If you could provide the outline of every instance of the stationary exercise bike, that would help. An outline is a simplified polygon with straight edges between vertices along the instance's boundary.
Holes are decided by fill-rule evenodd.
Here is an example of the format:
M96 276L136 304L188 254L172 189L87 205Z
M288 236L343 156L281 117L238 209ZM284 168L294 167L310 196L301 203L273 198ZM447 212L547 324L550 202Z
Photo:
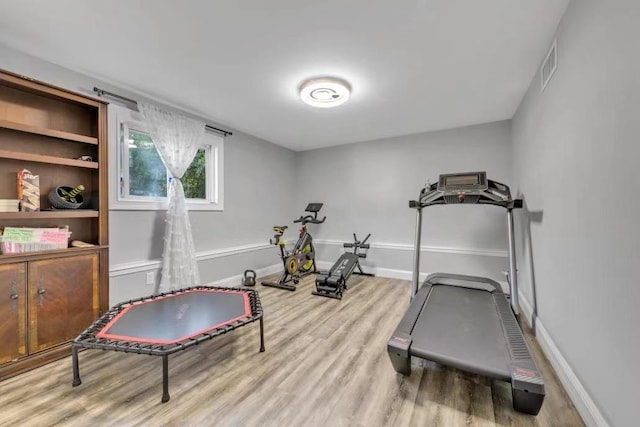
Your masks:
M317 215L324 203L309 203L305 210L313 215L300 216L294 223L301 223L298 240L291 251L285 250L286 242L282 237L288 226L273 226L274 238L270 239L270 243L279 247L281 256L284 266L284 270L277 282L262 281L263 286L275 287L287 290L294 291L301 278L308 274L316 271L315 258L315 254L311 236L308 230L307 223L317 224L324 223L326 216L321 220L317 219Z
M370 245L366 242L372 234L368 234L362 241L358 240L355 232L353 235L354 239L354 243L344 243L342 247L349 248L353 248L353 252L346 252L334 263L329 272L319 274L316 279L316 290L311 293L315 295L338 299L342 299L343 292L347 289L347 281L352 274L368 276L374 276L374 274L363 272L359 262L360 258L366 258L366 253L360 253L359 249L369 249Z

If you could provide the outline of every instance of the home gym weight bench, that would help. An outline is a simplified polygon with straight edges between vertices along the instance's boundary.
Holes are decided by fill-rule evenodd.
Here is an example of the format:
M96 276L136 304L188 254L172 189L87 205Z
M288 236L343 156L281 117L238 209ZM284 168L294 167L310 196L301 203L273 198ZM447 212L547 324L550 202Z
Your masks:
M359 253L359 249L369 249L370 245L365 243L372 234L368 234L363 241L359 241L355 233L353 235L354 239L354 243L344 243L343 248L353 248L353 252L346 252L334 263L329 272L323 273L319 273L316 279L316 290L311 293L315 295L338 299L342 299L343 292L347 288L346 284L351 274L355 274L367 276L374 276L374 274L363 272L359 260L366 257L366 253Z

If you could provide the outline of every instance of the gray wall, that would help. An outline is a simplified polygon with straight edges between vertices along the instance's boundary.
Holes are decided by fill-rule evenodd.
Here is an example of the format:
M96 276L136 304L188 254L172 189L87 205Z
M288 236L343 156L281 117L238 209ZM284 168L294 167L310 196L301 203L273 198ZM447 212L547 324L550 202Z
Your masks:
M297 153L297 176L301 183L297 201L301 211L309 200L325 202L322 213L328 218L324 224L314 227L319 244L319 259L326 261L335 260L339 251L337 244L322 245L322 241L349 241L354 231L361 237L371 232L374 247L366 264L384 270L393 270L397 273L411 271L414 236L415 211L408 208L408 200L416 198L428 179L435 183L440 173L485 170L490 178L509 184L511 180L511 138L509 121L498 122L461 128L327 148ZM448 206L437 206L424 211L422 247L429 250L422 255L422 272L457 271L463 273L486 274L498 280L505 280L500 271L508 269L506 258L506 215L503 210L488 206L463 206L455 208ZM489 262L474 262L478 256Z
M290 216L292 203L291 196L282 191L273 191L274 188L280 188L293 178L293 165L295 153L242 133L234 132L233 136L225 137L225 167L224 171L225 201L225 208L223 212L209 211L190 211L190 218L197 252L221 248L241 246L268 242L272 225L280 221L283 216ZM154 259L162 257L165 211L117 211L110 211L110 238L112 246L111 261L114 265L144 259ZM117 245L129 241L137 244L131 244Z
M190 216L199 263L202 283L206 283L234 276L248 268L262 269L279 262L275 248L267 246L272 226L291 216L294 211L293 199L285 189L293 182L295 153L289 150L231 129L235 133L224 141L225 164L224 168L225 208L224 212L191 212ZM110 304L126 299L149 294L155 288L144 284L147 272L157 272L163 246L165 211L110 211ZM47 62L0 45L1 68L78 92L94 96L92 88L96 86L136 99L142 99L140 95L127 90ZM216 125L212 120L202 117L207 122Z
M638 224L640 201L636 194L640 184L638 171L640 123L640 56L637 44L640 39L640 3L636 1L608 1L584 0L571 2L558 29L558 70L544 93L540 91L540 75L535 77L513 120L514 162L515 187L524 194L529 211L537 211L538 220L530 223L531 237L519 250L523 294L530 303L537 301L538 335L570 392L587 402L578 404L588 424L637 425L637 387L640 380L640 358L638 262L640 254L640 235ZM520 216L520 224L528 228L526 217Z
M410 269L415 214L406 206L428 179L434 180L439 173L482 169L495 179L510 184L514 193L524 195L529 214L518 214L520 284L526 306L537 313L536 325L539 339L586 421L591 424L635 425L635 386L640 376L640 346L636 329L640 316L635 306L640 297L635 268L640 249L637 221L640 204L633 191L640 185L640 175L633 173L640 154L638 108L640 104L640 61L635 44L640 38L640 5L634 1L572 1L558 30L559 69L544 93L540 93L538 74L512 121L296 153L237 132L225 143L225 212L192 212L191 217L204 282L236 275L247 267L266 268L278 262L274 248L266 246L272 224L290 224L309 201L323 201L327 222L315 228L320 260L330 263L338 256L339 244L356 231L361 236L371 231L374 247L367 262L372 268L403 273ZM484 274L500 279L498 271L506 269L504 217L501 211L487 207L449 209L442 207L425 211L423 271L456 270ZM142 285L146 272L156 270L162 247L163 212L112 211L111 216L111 303L149 292ZM0 67L87 94L95 84L135 98L134 93L0 46Z

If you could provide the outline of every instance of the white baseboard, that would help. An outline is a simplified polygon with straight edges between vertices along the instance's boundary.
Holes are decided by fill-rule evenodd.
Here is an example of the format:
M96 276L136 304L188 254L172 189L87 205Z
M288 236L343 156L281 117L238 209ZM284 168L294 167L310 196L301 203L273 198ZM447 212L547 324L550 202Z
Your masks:
M372 269L374 274L379 277L389 278L403 280L411 281L413 278L413 272L409 270L403 270L378 267ZM421 272L419 278L419 284L422 284L427 277L432 272Z
M256 251L270 249L272 245L260 243L241 246L199 252L195 254L197 261L201 261L214 259ZM159 270L162 264L160 259L139 261L130 263L123 263L110 266L109 273L110 277L122 276L152 270Z
M413 276L413 272L409 270L392 269L388 268L376 267L370 268L372 267L363 266L364 272L372 273L376 276L380 277L411 281ZM324 271L328 271L334 263L327 261L322 261L318 260L316 264L319 270ZM498 281L504 292L509 292L508 282L504 281ZM420 272L419 283L421 284L426 279L430 272Z
M234 287L241 286L242 280L244 273L218 280L208 284L208 285L224 287ZM256 273L256 277L259 278L269 275L277 273L282 271L283 267L282 263L277 263L277 264L254 270Z
M465 255L486 256L508 258L508 252L504 250L467 248L461 247L445 247L421 245L420 250L422 252L443 253ZM414 252L414 244L410 244L383 242L378 242L376 243L370 243L370 249L376 249L397 250ZM314 239L315 244L321 244L342 247L346 241L342 241L329 239Z
M568 362L562 354L544 325L540 318L535 318L535 324L536 338L545 354L556 372L561 382L579 413L587 426L602 427L608 427L609 425L595 403L579 380ZM533 308L531 304L521 292L519 298L523 314L527 317L528 321L532 324Z
M383 268L373 268L363 267L363 270L374 274L375 276L389 278L404 280L411 280L412 276L412 272L407 270L398 270ZM239 274L234 276L229 277L210 283L210 285L228 287L238 286L240 285L243 274ZM281 272L283 268L282 262L263 268L255 270L257 278ZM319 272L329 271L335 262L316 260L316 266ZM424 281L429 273L421 273L420 277L420 281Z
M374 274L375 276L389 278L404 280L412 280L412 272L407 270L399 270L386 268L376 267L373 268L364 266L362 267L365 272ZM323 271L328 271L333 266L334 262L318 260L316 263L318 270ZM421 274L421 280L425 279L428 274Z

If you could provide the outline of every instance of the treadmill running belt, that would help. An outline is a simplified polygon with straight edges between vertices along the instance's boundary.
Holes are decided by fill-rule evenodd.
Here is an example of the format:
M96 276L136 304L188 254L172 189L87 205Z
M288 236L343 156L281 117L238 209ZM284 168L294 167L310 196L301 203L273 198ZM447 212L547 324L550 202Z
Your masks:
M475 373L494 377L507 381L511 379L510 368L510 355L506 344L501 322L495 306L493 295L488 291L434 284L428 299L411 333L413 340L411 351L413 355Z

